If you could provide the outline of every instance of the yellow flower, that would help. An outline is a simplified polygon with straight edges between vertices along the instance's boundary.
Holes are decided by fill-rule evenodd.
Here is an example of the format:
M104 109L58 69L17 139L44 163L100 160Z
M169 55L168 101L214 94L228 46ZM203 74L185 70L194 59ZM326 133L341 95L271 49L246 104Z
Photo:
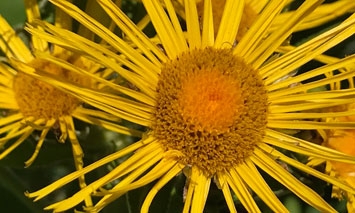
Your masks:
M101 123L102 126L120 132L127 133L127 128L116 127L115 123L120 120L115 118L104 112L97 110L83 107L81 100L58 89L38 79L33 78L17 69L19 63L23 63L35 69L41 70L58 78L80 85L98 89L99 85L96 86L92 84L90 78L70 71L69 64L75 65L79 69L83 69L87 70L93 74L108 75L111 71L98 72L98 66L91 61L80 57L76 54L71 53L56 45L52 46L46 41L36 36L32 36L33 54L23 42L3 17L0 17L0 48L5 55L0 65L0 107L2 111L2 115L0 118L0 146L1 150L0 155L0 159L5 158L8 154L25 141L34 131L40 131L40 136L33 154L25 163L26 167L30 166L35 160L38 155L48 133L52 129L58 136L58 141L63 144L69 137L72 147L75 165L78 170L83 167L83 153L76 135L73 118L78 119L90 124L94 124ZM40 19L40 12L37 4L37 0L26 0L25 3L28 22L32 22L36 19ZM61 11L58 10L56 14L56 25L67 29L71 29L72 18ZM79 178L81 188L86 187L84 176ZM86 205L91 205L91 197L86 198ZM90 33L82 33L83 35L90 36Z
M143 186L155 181L141 208L141 212L148 212L150 204L160 189L182 171L188 178L183 212L203 212L212 179L222 191L230 212L236 212L232 192L249 212L261 212L253 198L254 193L274 212L288 212L260 174L259 169L270 175L305 202L323 212L337 212L315 192L295 177L278 162L284 163L352 193L355 189L333 177L322 173L284 154L282 150L344 163L355 163L355 158L344 154L283 133L280 129L316 130L321 129L354 129L354 122L324 122L318 120L327 117L337 117L355 115L353 111L318 113L313 110L351 103L355 97L355 89L326 91L307 93L311 89L329 85L337 81L354 77L355 73L351 70L313 81L309 80L348 66L353 63L355 56L351 56L296 76L290 75L293 71L355 33L355 14L351 16L342 23L297 47L287 50L279 57L272 57L279 47L322 2L318 0L305 1L276 31L268 31L288 1L273 0L269 1L256 20L234 48L233 44L235 40L244 6L244 1L226 1L218 32L215 37L211 0L204 0L203 19L199 19L195 1L186 0L184 6L186 17L186 33L181 25L171 0L164 1L164 6L157 0L142 0L157 33L161 45L156 45L117 7L109 0L97 0L102 7L132 43L135 48L67 1L51 0L54 4L72 16L106 42L104 46L80 37L69 31L41 22L35 25L43 28L45 32L33 27L28 28L31 33L63 47L75 50L116 72L127 81L117 85L102 78L93 76L83 70L76 71L92 77L92 81L97 81L112 88L112 93L100 92L68 82L59 81L45 73L21 64L24 72L58 87L92 105L118 117L147 128L147 132L141 140L57 181L42 189L26 195L37 200L88 172L115 160L130 156L110 172L79 191L71 197L47 207L57 212L65 211L79 204L86 197L91 195L103 197L87 211L99 211L111 202L129 191ZM105 190L105 185L114 184L112 188Z
M319 130L320 134L324 140L323 145L325 146L352 156L355 156L355 130L349 129L336 129L327 131ZM321 159L311 159L309 165L315 166L325 162L326 164L326 172L330 175L335 177L345 182L351 186L355 186L355 166L351 164ZM332 196L339 199L347 198L347 208L348 212L355 212L355 194L347 191L333 185ZM342 117L334 118L326 118L325 120L329 122L355 122L355 115L350 115ZM338 106L332 109L334 111L354 111L355 107L354 100L352 103L341 106ZM344 82L335 82L331 85L331 89L336 90L346 83ZM354 78L350 78L346 80L349 88L354 88ZM333 75L332 73L329 73L329 77Z

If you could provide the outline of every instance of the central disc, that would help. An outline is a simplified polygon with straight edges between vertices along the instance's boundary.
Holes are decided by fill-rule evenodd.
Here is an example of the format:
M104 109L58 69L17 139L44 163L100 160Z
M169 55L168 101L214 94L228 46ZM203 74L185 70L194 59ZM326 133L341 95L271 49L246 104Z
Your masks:
M201 70L192 74L182 81L180 93L178 95L178 100L180 107L180 112L185 122L195 126L195 131L212 131L223 132L228 131L229 127L232 126L236 118L240 113L243 107L243 102L240 90L240 83L234 79L224 75L218 70Z
M212 175L219 171L223 171L232 167L243 161L251 155L256 145L262 141L267 121L267 94L262 80L255 69L248 65L240 58L234 55L231 50L207 48L183 53L175 59L163 64L160 79L157 86L157 101L152 126L153 133L165 149L178 151L182 154L178 161L188 165L195 166L208 175Z

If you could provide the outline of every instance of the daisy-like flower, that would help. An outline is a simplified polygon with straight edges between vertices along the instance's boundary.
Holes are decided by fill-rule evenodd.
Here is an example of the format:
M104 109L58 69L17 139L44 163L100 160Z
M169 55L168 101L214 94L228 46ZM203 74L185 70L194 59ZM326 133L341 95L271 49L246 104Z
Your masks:
M336 129L327 131L319 130L320 134L324 140L323 145L331 148L338 151L343 152L349 155L355 156L355 130L347 129ZM314 166L324 163L326 163L326 167L325 169L328 174L337 178L347 183L353 187L355 184L355 166L351 164L333 161L327 161L323 159L313 159L307 164ZM355 212L355 194L341 189L337 186L333 186L332 196L341 200L345 198L347 201L347 208L348 212ZM355 122L355 117L353 114L352 116L348 116L333 118L326 118L325 120L328 122L335 122L333 121L342 122ZM334 90L338 89L347 82L349 88L354 88L354 78L350 78L346 80L348 81L339 82L335 82L330 86ZM335 111L339 111L350 110L354 111L355 107L355 103L351 103L345 105L336 107L331 110ZM333 72L328 74L332 76Z
M49 47L49 44L44 40L32 35L33 54L23 42L3 17L0 17L0 48L5 55L0 65L0 106L2 114L0 118L0 159L5 158L8 154L25 141L33 132L41 132L36 147L33 154L25 163L26 167L30 166L35 160L38 155L48 133L52 129L58 136L58 142L63 143L69 138L72 146L74 161L77 169L83 168L83 152L78 141L73 121L74 118L78 119L90 124L95 124L99 123L104 127L120 132L126 133L128 132L133 133L129 129L120 127L115 124L119 119L115 118L104 112L90 108L85 108L80 100L70 95L65 93L42 81L29 76L17 69L15 64L20 62L39 70L49 73L55 76L59 79L63 79L79 85L97 89L101 86L92 84L90 78L73 72L66 68L67 64L73 64L79 69L84 69L93 74L104 76L109 75L109 71L98 72L98 66L92 62L57 46ZM28 21L29 22L40 18L39 8L36 0L26 0L25 4ZM72 18L58 9L55 17L56 25L66 29L71 29ZM86 187L84 176L79 178L81 188ZM86 200L86 205L91 205L91 200L89 196ZM62 63L60 66L55 63ZM88 36L89 33L84 34Z
M217 35L214 30L211 0L204 0L203 19L199 19L197 7L195 1L184 0L185 22L181 24L172 2L165 0L163 6L159 0L146 0L142 1L159 38L160 46L153 42L117 7L109 0L97 0L116 24L133 43L133 47L72 4L62 0L51 0L54 4L72 16L106 42L105 47L65 30L40 21L28 29L31 33L57 45L76 51L112 70L126 80L114 88L111 82L71 66L73 71L90 76L92 80L111 87L118 91L110 93L101 92L69 82L59 81L47 73L35 70L24 63L17 63L18 67L31 76L41 79L82 100L115 116L146 127L147 131L141 140L57 181L42 189L26 195L37 200L81 176L112 161L127 157L124 161L104 176L94 181L71 197L46 207L60 213L76 206L88 195L103 196L93 207L88 207L87 211L99 211L111 202L126 193L155 181L141 208L141 212L148 212L150 204L159 190L177 175L183 172L188 178L183 212L203 212L212 179L222 191L230 211L236 212L233 193L248 212L261 212L253 197L255 193L273 212L288 212L261 175L259 170L264 171L287 188L305 202L323 212L337 212L314 191L291 174L280 162L316 177L351 193L355 192L354 188L334 177L324 174L285 154L282 150L327 160L355 164L355 158L342 153L283 133L283 129L315 130L324 129L354 129L355 122L324 122L318 120L327 117L338 117L355 115L353 111L318 113L314 110L352 103L355 99L355 89L308 92L307 91L355 76L353 70L337 73L326 78L321 77L354 63L354 55L295 76L289 75L293 71L355 33L355 14L340 24L299 46L286 51L280 57L273 57L274 53L311 13L318 8L322 1L316 0L306 1L294 11L292 16L275 30L269 30L288 1L269 0L250 28L234 47L245 1L226 0ZM109 183L114 184L112 188L104 189Z

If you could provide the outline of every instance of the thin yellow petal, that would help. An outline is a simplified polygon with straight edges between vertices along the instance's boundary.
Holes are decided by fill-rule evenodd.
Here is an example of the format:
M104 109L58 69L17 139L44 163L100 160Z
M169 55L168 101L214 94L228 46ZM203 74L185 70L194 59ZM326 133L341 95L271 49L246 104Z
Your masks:
M124 171L124 173L119 174L116 172L117 177L114 179L125 176L120 180L118 184L113 187L112 189L108 190L101 189L100 192L95 193L95 196L100 196L104 195L104 197L99 200L95 205L94 209L90 209L98 212L100 211L111 202L112 202L124 194L133 189L140 187L138 184L148 182L155 178L158 178L158 174L155 174L157 171L160 172L160 170L168 169L172 167L169 163L173 162L164 162L162 159L162 152L158 150L154 150L153 152L147 153L145 156L144 152L139 154L140 156L144 156L138 161L131 168L130 166L129 171ZM149 169L154 166L154 172ZM158 161L158 165L155 165ZM148 176L147 171L149 174ZM135 179L140 178L137 180Z
M312 143L295 137L284 134L275 130L267 129L266 132L266 137L264 138L264 142L272 145L298 153L308 156L320 158L335 161L354 164L355 162L355 157L351 156L345 154L329 148Z
M316 27L320 26L324 24L341 16L354 11L355 9L355 2L352 0L344 0L340 1L336 1L331 3L327 3L323 4L318 7L310 14L303 20L299 26L297 26L296 30L299 31ZM284 12L277 16L275 21L269 31L278 30L279 26L284 24L285 20L287 20L293 16L294 11L287 11L289 12Z
M230 186L237 197L248 212L261 212L254 199L251 195L249 189L240 176L235 170L233 167L231 170L230 168L229 174L226 178L227 181L229 185Z
M135 99L148 104L151 106L154 106L155 101L151 99L153 98L148 97L140 92L118 85L103 78L103 76L100 76L96 74L91 73L64 60L59 59L50 54L39 52L34 52L38 59L39 58L43 58L43 60L49 61L62 67L73 72L74 72L88 76L97 81L104 84L104 85L116 90ZM134 104L130 106L135 106L135 108L145 111L150 111L150 109L147 110L148 106L140 103L135 102L133 103L132 101L125 99L126 104L127 103L132 103ZM116 99L120 99L119 97L111 95L113 96L110 97L115 97ZM109 97L109 94L105 95Z
M251 55L249 60L253 62L254 67L259 68L266 60L277 48L279 46L284 42L287 37L289 37L302 20L315 9L324 1L322 0L310 0L305 2L294 12L292 17L285 22L282 26L275 31L258 46L256 51Z
M251 58L250 58L253 53L258 47L258 46L264 37L274 18L276 16L280 13L283 8L285 4L286 0L270 0L263 12L259 16L259 17L247 32L242 38L234 50L234 53L244 58L248 63L251 62Z
M0 122L0 127L3 126L5 126L11 123L21 120L23 117L24 116L20 113L14 113L16 114L5 116L7 117L1 117Z
M210 46L214 46L214 30L213 19L212 4L212 0L204 0L204 6L202 32L202 44L201 42L202 48Z
M89 16L84 12L74 5L68 2L59 0L51 0L54 4L62 9L89 29L99 36L113 47L117 49L120 53L126 56L131 61L140 67L134 69L134 65L127 60L125 65L132 68L136 72L140 75L146 78L156 82L158 78L157 74L152 72L159 69L154 65L136 50L134 49L122 39L120 38L104 26L94 19ZM117 61L122 61L123 58L115 54L111 54L114 58L119 60ZM105 48L101 46L97 43L95 46L103 50ZM80 38L83 40L85 38ZM47 25L48 28L50 25Z
M355 127L355 122L324 122L310 121L290 120L272 120L268 121L267 127L271 128L292 129L300 129L304 130L309 129L309 130L324 129L354 129Z
M193 180L193 179L190 180L190 184L194 184L194 192L192 200L191 211L193 213L198 213L203 212L207 198L210 186L211 180L211 178L205 175L200 171L198 171L199 173L197 178ZM192 174L194 172L193 168L192 170Z
M166 57L160 49L150 41L148 37L143 33L139 26L134 24L119 8L110 1L106 0L100 0L98 1L103 8L110 17L116 24L134 43L144 54L151 62L158 66L162 63L159 61L167 61ZM140 24L143 24L142 21L146 20L144 23L150 22L149 16L147 16L141 20ZM180 28L181 33L182 35L182 31Z
M273 75L280 71L281 68L287 70L282 73L289 73L294 70L295 70L309 61L315 58L327 50L333 47L350 36L354 34L355 22L355 14L354 14L339 25L304 43L293 50L287 53L281 57L271 62L264 66L259 70L261 75L265 77L268 76Z
M341 90L332 90L317 92L301 93L284 96L281 97L283 98L277 98L273 96L269 95L269 99L273 106L274 105L278 105L276 104L284 105L300 103L311 103L309 102L316 103L330 103L334 102L331 100L336 100L338 101L342 99L351 99L354 95L354 89L343 89Z
M142 0L146 10L149 15L154 26L165 50L169 58L174 59L178 55L183 52L187 50L187 45L186 41L182 41L175 29L164 10L160 2L156 1L146 0Z
M319 210L323 212L337 212L315 192L297 179L286 170L280 165L264 153L258 149L255 149L254 154L251 159L255 164L272 177L286 187L296 195L307 203Z
M38 155L43 143L45 138L47 135L47 134L52 127L56 121L55 119L51 119L47 121L45 125L45 129L43 130L42 131L40 137L38 141L34 152L30 158L25 162L25 167L29 167L34 161Z
M72 181L76 179L82 175L92 171L104 165L120 158L126 155L131 153L140 148L147 145L147 147L153 149L153 150L157 148L155 141L155 139L151 137L147 137L149 138L145 138L140 141L133 144L121 150L120 151L107 156L86 167L79 171L76 171L62 178L43 188L35 192L31 193L27 192L26 195L27 196L31 198L35 197L35 201L36 201L44 197L55 190Z
M39 19L39 20L41 19L40 12L37 0L26 0L24 1L25 5L25 9L26 11L27 21L28 23L32 23L34 20ZM34 48L39 50L42 51L48 51L48 45L46 41L36 36L32 36L31 38L32 40L32 44Z
M244 0L237 0L239 1L231 0L226 0L225 6L216 38L214 45L214 47L219 48L225 47L230 48L230 46L234 44L243 12L244 6Z
M227 174L219 173L216 175L218 183L217 184L218 186L222 191L228 207L230 212L233 213L237 213L233 199L227 180Z
M328 183L330 183L342 189L351 193L355 193L355 189L338 179L338 178L327 175L311 167L304 164L300 162L285 155L271 147L265 144L263 144L259 147L267 153L273 156L274 159L277 159L286 163L291 166L320 179ZM314 165L318 165L325 162L324 160L320 159L314 159L313 164Z
M355 110L348 110L350 111L340 112L335 112L325 113L321 112L317 113L278 113L270 114L268 117L269 120L286 120L303 119L307 119L332 118L340 117L349 116L355 115Z
M353 98L348 98L338 99L334 98L329 100L325 99L318 99L320 100L315 99L315 101L309 101L302 103L294 103L291 108L290 105L284 104L286 105L282 105L272 104L269 108L269 113L280 113L291 112L308 110L319 109L336 106L346 105L347 104L354 103L355 99Z
M164 186L173 178L179 173L180 173L185 166L181 164L177 164L169 170L154 186L153 188L149 190L149 192L146 197L142 205L141 210L142 213L148 213L149 211L149 207L153 199L160 189Z
M265 203L267 205L275 212L288 212L288 211L267 184L256 168L254 164L249 159L247 160L246 160L245 164L239 164L235 169L236 171L242 179Z
M28 49L27 47L22 41L16 34L14 30L12 28L0 14L0 48L8 58L10 58L14 57L20 60L25 62L29 62L33 60L33 57L31 53Z
M187 29L187 33L189 48L193 49L202 47L201 46L201 40L200 25L197 10L195 1L187 0L184 1L185 8L186 21Z
M337 61L332 61L331 63L315 69L287 79L283 81L273 84L272 83L283 76L287 75L289 70L283 71L285 70L280 70L280 74L276 73L270 77L266 79L265 83L267 86L268 91L271 91L286 87L294 83L298 83L311 78L323 75L325 75L330 72L332 72L339 69L344 68L353 64L355 59L355 55L352 55L345 58L336 60Z
M92 115L95 114L96 116L96 109L95 111L94 109L92 113L87 111L88 109L79 108L73 112L72 116L87 123L89 123L95 125L99 125L107 129L115 132L132 136L137 137L141 137L143 133L140 131L120 125L110 121L104 120L103 119Z
M344 73L341 73L337 75L335 75L331 77L315 81L310 82L310 83L298 85L294 87L287 88L280 90L272 92L269 93L272 94L273 98L277 97L284 96L301 92L306 92L309 90L323 86L326 86L335 82L337 82L351 78L355 75L354 74L353 72L348 72Z

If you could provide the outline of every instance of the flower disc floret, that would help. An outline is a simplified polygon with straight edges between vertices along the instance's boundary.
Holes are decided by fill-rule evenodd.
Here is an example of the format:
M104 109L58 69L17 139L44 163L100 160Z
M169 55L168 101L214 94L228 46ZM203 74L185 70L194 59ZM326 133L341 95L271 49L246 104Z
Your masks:
M76 98L46 83L29 76L26 74L20 72L14 77L13 88L15 93L15 97L21 113L26 117L32 117L36 119L57 119L63 116L69 115L82 103ZM72 82L82 85L88 84L87 78L84 78L78 74L66 70L59 66L41 59L35 59L29 64L34 68L57 76L60 78L64 78ZM69 58L68 61L73 60L73 62L80 59Z
M168 62L163 65L159 83L157 87L157 102L154 117L153 133L167 150L177 150L182 153L181 162L198 167L208 175L212 175L219 171L225 170L242 162L251 155L256 145L262 141L267 121L267 93L263 82L256 71L240 58L233 55L231 50L223 49L206 48L183 53L175 59Z

